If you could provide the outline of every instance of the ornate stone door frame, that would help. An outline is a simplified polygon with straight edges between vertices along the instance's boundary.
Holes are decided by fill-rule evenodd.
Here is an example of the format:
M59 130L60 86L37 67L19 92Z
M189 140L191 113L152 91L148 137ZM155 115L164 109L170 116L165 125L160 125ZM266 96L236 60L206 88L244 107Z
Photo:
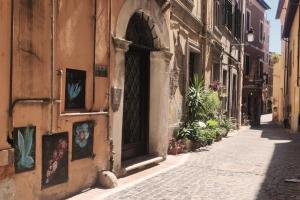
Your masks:
M129 49L131 42L124 39L126 34L127 25L131 16L138 11L143 12L153 26L153 36L157 38L154 45L159 50L150 52L150 97L149 101L150 105L149 120L149 153L153 155L166 157L168 144L168 138L169 88L169 65L173 54L168 51L170 42L168 28L161 11L155 0L127 0L122 7L118 17L115 36L114 35L113 40L115 51L115 63L113 71L113 76L110 83L112 89L122 91L119 97L120 103L117 109L110 107L110 135L113 140L113 171L118 175L122 174L121 158L122 148L122 133L123 111L124 84L125 80L125 54Z

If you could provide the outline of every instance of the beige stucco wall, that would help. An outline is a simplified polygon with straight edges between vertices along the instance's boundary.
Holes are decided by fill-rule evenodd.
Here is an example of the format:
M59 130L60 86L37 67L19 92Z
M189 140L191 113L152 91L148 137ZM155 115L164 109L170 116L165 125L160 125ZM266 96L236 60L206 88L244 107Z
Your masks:
M200 78L205 77L205 71L203 71L205 63L203 61L205 57L203 45L204 45L202 38L198 35L202 33L203 23L203 14L204 12L203 7L206 2L195 0L190 12L182 5L180 0L175 0L171 5L170 28L171 26L170 35L170 50L174 55L170 64L170 80L169 113L169 137L171 137L176 131L186 114L185 111L185 99L189 84L190 79L189 74L189 63L190 53L194 53L197 55L194 67L195 73L199 74Z
M55 20L54 31L54 98L62 100L60 104L54 104L53 125L53 133L68 131L69 141L69 177L68 182L41 190L42 164L42 136L46 134L51 130L50 123L50 104L18 104L14 107L12 127L21 127L31 125L36 126L36 164L34 170L17 174L11 179L5 179L0 185L6 184L10 187L15 181L16 189L15 198L32 200L37 199L60 199L80 191L93 185L97 178L97 171L107 169L108 165L109 148L107 134L107 128L108 116L98 112L108 110L108 78L95 77L95 101L94 106L92 98L94 51L94 1L85 1L77 0L73 1L61 0L54 5ZM52 54L51 43L51 35L52 0L34 1L14 0L13 66L13 82L12 93L13 100L20 98L49 98L51 93L51 58ZM0 30L1 34L0 43L1 69L0 78L2 82L1 90L0 123L2 130L0 134L0 150L11 147L6 142L8 127L8 107L10 56L10 1L0 0ZM86 88L86 105L84 114L64 113L65 73L66 68L82 69L87 71ZM71 161L72 149L72 130L73 122L83 121L90 120L95 120L94 135L94 148L95 158ZM96 17L96 47L95 63L99 65L109 67L109 61L108 2L104 0L97 0ZM63 70L62 78L56 74L59 69Z
M10 65L10 41L11 23L10 25L11 19L11 7L10 1L2 0L0 2L0 36L1 34L0 41L0 72L1 88L0 92L1 96L0 111L0 125L1 129L0 138L0 150L3 149L10 148L6 141L8 130L8 120L9 98L9 83L10 71L9 73Z
M292 52L291 57L291 65L289 66L291 71L292 72L288 73L289 79L289 86L288 90L289 94L288 99L289 97L289 103L291 106L290 120L291 126L291 130L295 132L298 131L298 125L299 105L299 86L297 86L297 81L298 55L298 47L299 41L298 43L299 18L295 17L293 21L289 39L290 43L290 47L289 52L291 51ZM296 12L295 16L299 16L299 7Z
M11 1L1 0L0 1L0 55L0 73L1 87L0 94L1 98L0 109L0 125L1 129L0 136L0 199L13 200L15 191L15 182L13 178L13 164L12 159L10 153L12 157L13 152L9 153L6 149L10 149L10 145L6 142L8 133L8 120L9 100L10 70L10 44L11 38L10 34L11 30Z
M283 123L284 117L283 109L284 107L284 65L284 61L282 58L280 55L279 62L274 65L273 68L273 92L272 96L273 108L273 119L274 121L279 123Z

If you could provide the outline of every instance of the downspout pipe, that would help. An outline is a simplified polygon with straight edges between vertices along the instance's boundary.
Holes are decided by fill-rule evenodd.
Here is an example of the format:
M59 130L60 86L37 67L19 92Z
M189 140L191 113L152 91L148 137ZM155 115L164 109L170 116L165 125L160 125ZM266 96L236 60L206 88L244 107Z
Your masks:
M12 112L9 112L12 110L13 106L12 100L13 86L13 35L14 17L14 0L11 0L11 30L10 37L11 35L10 42L10 66L9 89L9 105L8 128L8 137L11 141L13 139L12 136L13 123Z
M95 110L94 109L95 101L95 76L96 60L96 32L97 24L96 26L97 20L97 0L94 0L94 17L93 15L94 19L94 35L93 52L93 89L92 104L91 111Z
M112 0L109 0L108 16L109 20L108 26L109 34L109 45L108 58L109 62L108 73L108 84L109 86L107 90L108 108L107 126L107 130L108 132L107 137L109 144L110 148L109 163L109 171L114 172L114 168L113 170L114 164L114 154L115 156L114 146L113 137L111 129L112 126L111 121L110 102L110 95L111 81L110 83L111 77L111 42L112 44L111 29L112 22L111 18Z
M54 54L55 36L55 0L52 0L52 8L51 25L51 63L50 67L51 79L51 86L50 103L50 127L49 134L52 134L53 132L53 124L54 118L53 120L54 110L54 72L55 74L54 70L55 58Z

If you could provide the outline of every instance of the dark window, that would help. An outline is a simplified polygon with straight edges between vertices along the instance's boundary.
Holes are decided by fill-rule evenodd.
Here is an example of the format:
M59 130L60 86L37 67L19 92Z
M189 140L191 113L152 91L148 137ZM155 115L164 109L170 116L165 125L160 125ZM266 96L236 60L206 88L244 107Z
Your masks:
M236 117L237 113L237 78L236 74L233 74L233 79L232 94L232 110L231 117Z
M251 65L250 60L250 56L249 55L245 55L244 64L244 73L245 75L249 75L250 71L250 63Z
M247 10L246 13L246 30L249 31L251 27L251 12Z
M214 63L213 66L213 81L219 81L220 79L220 65L218 63Z
M242 38L241 37L241 21L242 15L240 9L239 9L237 4L235 5L234 20L234 36L238 39Z
M191 85L193 82L193 80L195 72L195 66L194 68L195 64L195 55L194 53L190 53L189 60L189 84Z
M259 78L262 79L263 79L263 68L264 64L261 60L259 63Z
M85 107L85 92L86 76L86 72L81 70L70 69L66 69L66 76L65 95L65 109L84 109Z
M232 23L233 17L233 10L232 10L233 8L231 0L225 0L225 25L231 32L232 30L232 24L233 22Z
M270 83L269 82L269 79L268 74L264 74L265 85L266 84Z
M220 14L219 16L220 10L220 2L217 0L216 2L215 0L214 11L214 25L218 27L220 24Z
M228 100L227 95L227 91L228 93L227 88L227 70L223 70L223 78L222 82L223 86L225 89L224 91L225 95L223 98L222 105L223 109L225 109L226 111L227 107L227 98Z
M264 38L264 27L263 22L260 22L259 34L259 38L260 42L263 42Z

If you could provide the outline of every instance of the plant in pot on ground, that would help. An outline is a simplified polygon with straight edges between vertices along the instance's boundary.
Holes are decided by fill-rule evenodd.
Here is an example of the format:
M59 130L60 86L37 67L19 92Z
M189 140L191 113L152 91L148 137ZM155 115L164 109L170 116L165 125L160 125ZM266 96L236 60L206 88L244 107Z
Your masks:
M221 124L220 124L222 128L224 128L226 130L224 136L226 137L228 135L229 131L234 130L235 128L235 126L231 119L225 116L223 116L221 122Z

